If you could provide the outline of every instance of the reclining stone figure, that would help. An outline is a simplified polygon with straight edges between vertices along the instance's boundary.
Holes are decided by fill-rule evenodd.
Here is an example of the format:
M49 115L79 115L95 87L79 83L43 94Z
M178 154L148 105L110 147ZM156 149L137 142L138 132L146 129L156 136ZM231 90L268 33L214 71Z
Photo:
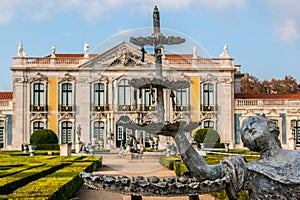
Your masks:
M280 142L278 138L279 134L279 127L272 121L263 116L253 116L244 120L241 129L241 138L245 147L247 147L252 151L260 152L260 158L256 161L248 162L241 156L223 158L219 164L213 165L209 165L199 156L195 150L189 143L183 133L179 132L175 135L171 135L174 139L179 149L183 161L193 176L200 181L220 179L226 175L230 177L229 182L226 187L226 191L229 199L238 199L238 192L242 190L249 190L250 199L300 199L300 151L294 150L283 150Z

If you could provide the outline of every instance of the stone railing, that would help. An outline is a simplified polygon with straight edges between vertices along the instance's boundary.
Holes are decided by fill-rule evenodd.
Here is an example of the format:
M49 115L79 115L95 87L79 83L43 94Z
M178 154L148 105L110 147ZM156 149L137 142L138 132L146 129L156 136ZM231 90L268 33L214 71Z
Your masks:
M179 65L216 65L233 65L233 59L231 58L195 58L187 58L181 57L183 58L165 58L163 62L168 63L166 64Z
M0 110L12 110L13 108L13 101L11 100L0 100Z
M277 99L235 99L235 108L254 107L275 107L273 106L279 107L277 106L284 107L288 106L291 107L299 107L300 105L300 98L299 100L295 100Z
M48 65L52 64L57 65L70 65L72 64L77 65L82 63L88 59L81 57L63 57L53 58L49 57L39 58L29 57L21 58L15 57L17 58L13 58L13 64L16 65L28 65L33 66Z

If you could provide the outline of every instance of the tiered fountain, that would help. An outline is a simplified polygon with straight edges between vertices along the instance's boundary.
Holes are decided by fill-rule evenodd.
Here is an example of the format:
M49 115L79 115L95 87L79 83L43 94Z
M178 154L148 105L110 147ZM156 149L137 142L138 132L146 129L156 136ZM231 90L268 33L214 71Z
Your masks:
M143 62L144 54L144 47L149 45L154 47L155 55L155 77L143 78L134 78L128 83L133 87L139 89L150 89L152 94L156 88L156 109L155 116L150 120L145 120L141 123L137 123L134 121L122 122L122 125L127 128L134 130L142 130L155 135L174 136L179 132L190 132L199 126L201 122L192 122L178 118L172 122L166 121L164 115L165 111L164 102L164 89L171 90L171 97L175 97L173 91L189 88L190 84L188 80L179 79L173 80L168 79L162 75L162 48L166 45L180 44L186 41L184 38L172 36L166 37L160 31L160 25L159 12L156 5L153 12L153 25L154 31L152 35L148 37L131 37L129 42L141 47L143 55L142 60ZM142 196L181 196L186 195L190 196L190 199L198 199L198 194L218 191L225 188L227 177L213 181L207 180L203 182L191 177L185 177L187 176L176 178L174 177L160 178L154 176L150 177L141 177L141 176L129 178L125 176L93 175L88 173L82 172L80 176L84 178L85 185L93 189L106 190L131 195L133 199L142 199Z

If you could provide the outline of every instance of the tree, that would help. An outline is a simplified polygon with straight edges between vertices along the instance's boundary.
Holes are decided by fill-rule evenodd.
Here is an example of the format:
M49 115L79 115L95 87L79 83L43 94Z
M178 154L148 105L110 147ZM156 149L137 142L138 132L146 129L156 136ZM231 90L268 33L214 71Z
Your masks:
M263 93L272 94L282 94L295 93L299 93L299 86L296 80L296 79L291 76L287 76L286 75L284 79L277 79L273 78L269 81L267 80L261 81L256 77L252 75L247 74L243 74L245 75L241 78L241 93L244 94L259 94Z
M260 82L258 78L252 75L247 74L243 74L245 75L241 78L241 93L244 94L260 94L262 92L262 88L263 88L261 83Z

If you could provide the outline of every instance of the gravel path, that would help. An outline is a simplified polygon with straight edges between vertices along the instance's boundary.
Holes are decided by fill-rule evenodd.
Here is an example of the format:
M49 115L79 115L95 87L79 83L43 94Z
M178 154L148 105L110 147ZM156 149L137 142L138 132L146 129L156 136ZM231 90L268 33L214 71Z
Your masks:
M174 172L166 168L159 164L158 160L138 160L116 159L108 159L104 157L103 160L103 166L93 173L99 173L115 175L125 175L129 177L131 176L135 176L139 175L147 177L148 176L156 176L160 177L171 176L176 176ZM131 196L118 194L105 191L100 191L89 189L85 186L82 186L72 199L73 200L131 200ZM189 200L188 196L176 197L151 197L143 196L142 200ZM200 200L216 200L216 198L210 195L200 195Z

